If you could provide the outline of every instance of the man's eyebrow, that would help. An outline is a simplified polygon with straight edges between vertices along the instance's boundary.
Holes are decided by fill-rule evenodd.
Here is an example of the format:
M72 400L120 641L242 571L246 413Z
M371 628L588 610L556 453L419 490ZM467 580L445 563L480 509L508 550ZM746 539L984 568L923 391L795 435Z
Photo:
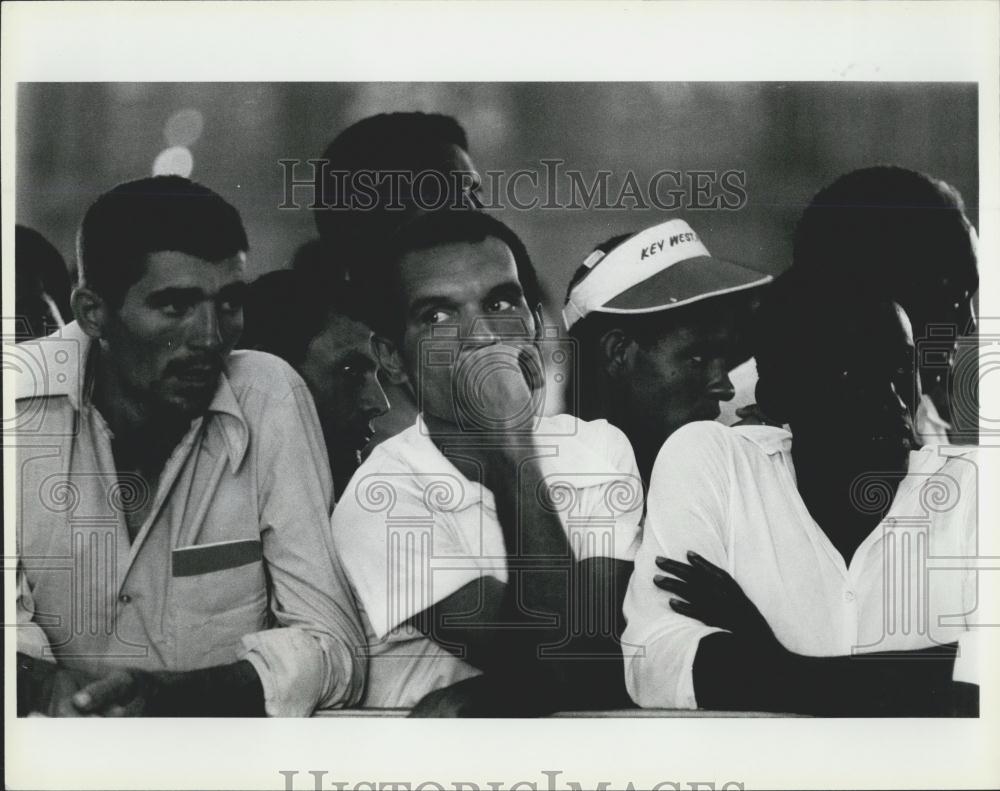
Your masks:
M235 295L242 295L249 290L249 284L244 281L234 281L225 285L219 289L217 296L225 297Z
M515 296L519 298L524 294L522 284L516 280L510 280L492 287L488 293L487 299L491 299L497 296Z
M457 303L451 298L441 295L431 295L433 296L422 297L417 299L410 305L409 312L410 317L416 317L429 307L454 307Z
M335 358L334 366L340 366L350 364L363 368L367 370L377 368L377 363L371 355L363 353L355 349L350 349Z
M205 293L202 289L194 287L168 287L150 293L146 299L147 303L153 305L162 305L177 301L190 302L195 302L205 298Z

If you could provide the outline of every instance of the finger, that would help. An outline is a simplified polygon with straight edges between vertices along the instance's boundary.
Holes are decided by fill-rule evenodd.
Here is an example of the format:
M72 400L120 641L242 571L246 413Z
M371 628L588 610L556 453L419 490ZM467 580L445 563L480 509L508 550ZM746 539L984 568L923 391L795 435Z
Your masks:
M690 581L693 575L694 571L690 565L665 557L657 557L655 562L660 569L684 580Z
M72 697L68 695L57 700L50 714L54 717L71 717L75 718L84 716L73 703Z
M81 711L87 713L98 711L102 711L111 705L124 699L131 691L134 681L130 673L116 672L102 678L84 687L73 696L73 704Z
M653 578L654 585L663 590L673 593L686 599L690 599L689 591L689 587L685 582L666 576L658 575Z
M136 696L122 707L122 716L127 717L138 717L145 715L147 701L145 696Z
M545 380L544 371L541 356L538 349L533 345L520 347L518 362L523 375L531 391L534 392L540 389L544 386Z
M704 622L704 619L700 615L698 608L686 602L676 599L671 599L669 603L672 609L679 614Z
M724 570L708 561L694 551L688 551L687 557L692 566L697 569L720 581L727 582L733 581L732 577Z

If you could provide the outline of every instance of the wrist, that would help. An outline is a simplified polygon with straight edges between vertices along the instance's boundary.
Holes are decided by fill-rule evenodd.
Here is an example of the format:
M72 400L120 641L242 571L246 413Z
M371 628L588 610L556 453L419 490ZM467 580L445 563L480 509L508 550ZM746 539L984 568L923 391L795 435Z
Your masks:
M53 662L38 659L27 654L18 652L16 657L17 663L17 716L24 716L33 711L39 710L41 702L47 698L52 681L58 670L58 666Z

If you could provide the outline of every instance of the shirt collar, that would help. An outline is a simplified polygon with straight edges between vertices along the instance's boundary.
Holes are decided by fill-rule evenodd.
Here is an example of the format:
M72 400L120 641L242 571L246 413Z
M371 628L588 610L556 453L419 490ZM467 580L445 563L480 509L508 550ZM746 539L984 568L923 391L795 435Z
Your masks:
M48 337L18 343L20 369L15 378L16 399L43 397L66 397L75 411L80 411L81 405L90 401L86 392L88 364L93 347L93 341L74 320ZM249 427L226 373L228 366L228 360L206 413L216 419L225 441L231 466L235 471L242 462L249 444Z
M542 455L537 459L544 478L558 479L577 489L621 480L625 471L609 469L609 461L579 437L579 431L572 432L555 428L557 418L541 417L536 432L536 442ZM414 425L400 435L400 441L407 445L406 460L415 471L427 474L426 486L438 480L442 474L454 476L462 483L462 491L453 505L450 500L448 510L461 510L481 502L495 510L493 493L481 484L467 479L444 455L433 441L421 414ZM564 421L569 416L560 416Z
M771 455L791 450L792 436L790 431L785 428L761 424L763 425L744 425L731 427L742 436L760 447L766 454Z

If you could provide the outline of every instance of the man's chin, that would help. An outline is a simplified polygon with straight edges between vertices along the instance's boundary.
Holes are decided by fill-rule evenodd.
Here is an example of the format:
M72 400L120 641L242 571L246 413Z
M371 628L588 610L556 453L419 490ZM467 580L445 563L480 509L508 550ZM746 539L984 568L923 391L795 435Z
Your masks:
M173 392L163 393L158 400L158 411L167 419L183 420L190 421L206 414L214 396L215 388L191 392Z

